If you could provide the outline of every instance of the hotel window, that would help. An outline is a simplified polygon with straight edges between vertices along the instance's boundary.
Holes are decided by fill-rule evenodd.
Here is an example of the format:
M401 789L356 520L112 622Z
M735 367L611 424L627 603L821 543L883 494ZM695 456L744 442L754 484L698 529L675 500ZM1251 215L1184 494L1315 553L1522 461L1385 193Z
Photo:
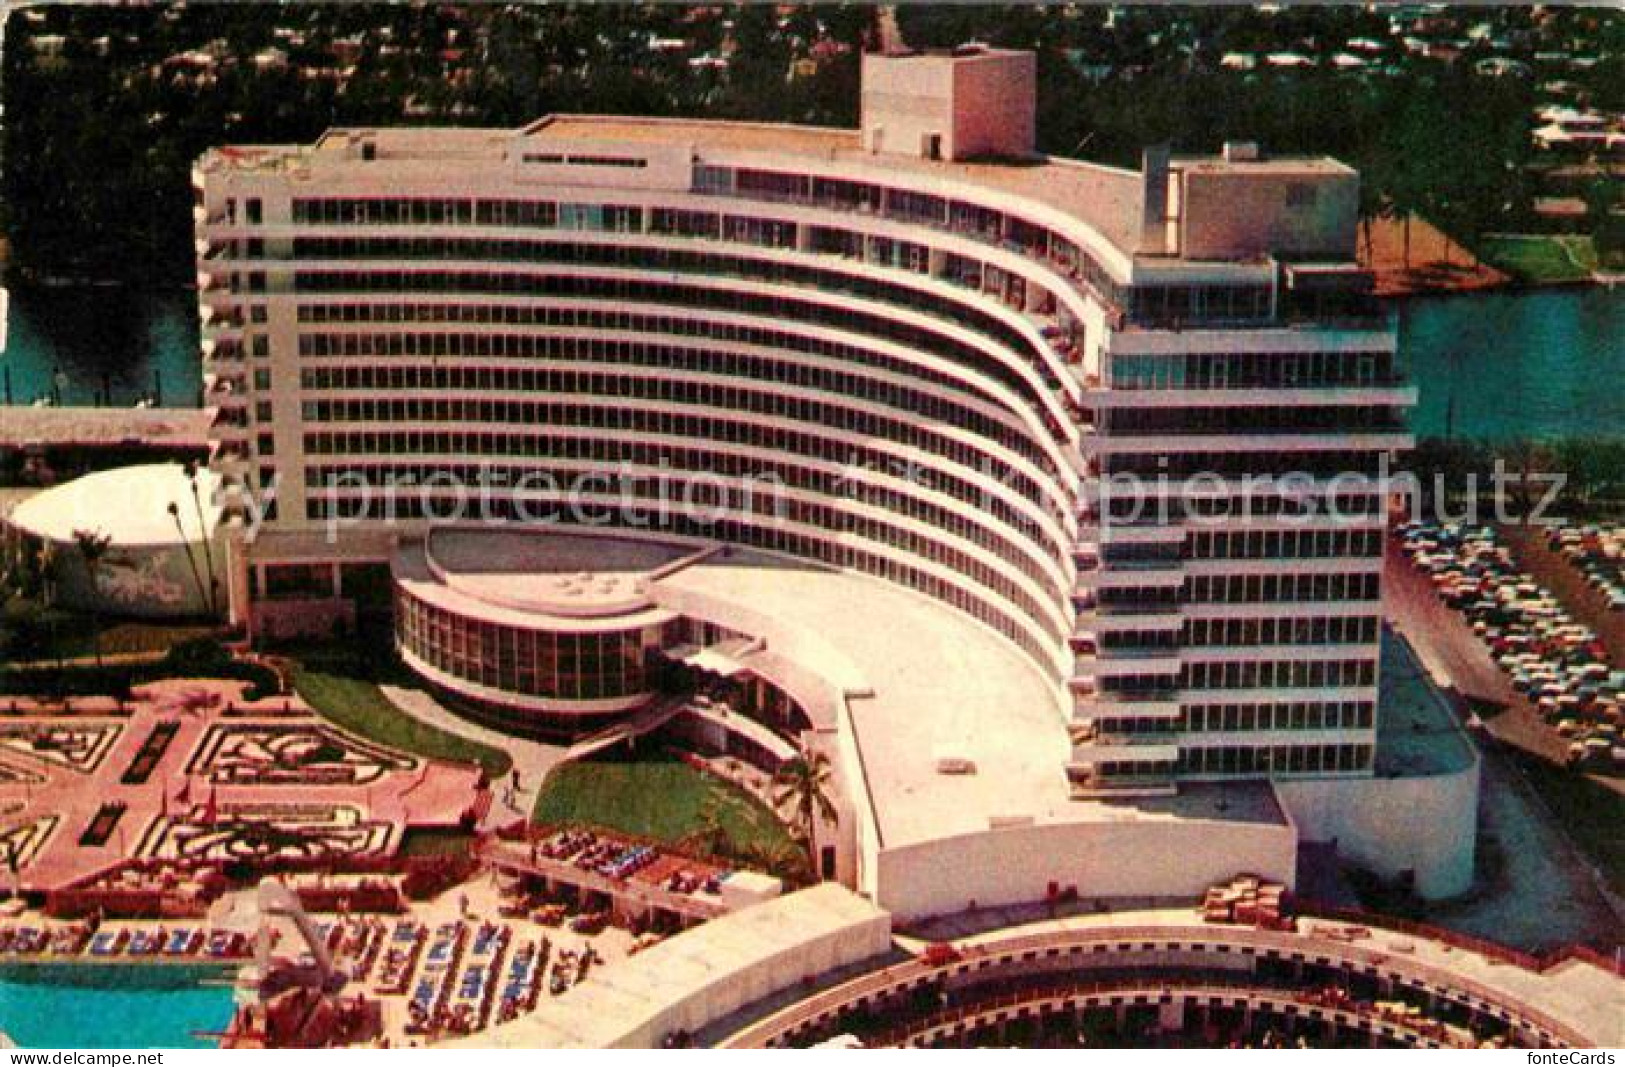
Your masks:
M634 206L583 204L559 204L558 209L558 227L562 229L607 232L634 232L642 229L642 209Z
M727 194L732 191L733 175L731 168L697 164L694 169L694 182L696 191L703 194Z
M806 175L750 170L739 170L736 175L736 187L739 195L759 197L766 199L804 201L809 197L809 179Z

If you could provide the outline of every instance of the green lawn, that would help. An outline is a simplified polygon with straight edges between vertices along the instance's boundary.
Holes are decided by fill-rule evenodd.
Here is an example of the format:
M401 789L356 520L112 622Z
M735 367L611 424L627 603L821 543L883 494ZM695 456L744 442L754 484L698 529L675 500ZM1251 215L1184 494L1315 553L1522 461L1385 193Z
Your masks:
M511 766L511 757L502 750L465 739L417 721L395 708L373 682L297 667L293 676L294 688L309 705L341 728L379 743L429 758L480 764L492 780L505 775Z
M1482 260L1531 284L1584 280L1597 267L1597 260L1590 236L1497 234L1484 238L1477 252Z
M704 827L707 806L714 809L716 820L728 837L726 852L733 856L786 854L797 847L785 827L762 803L734 787L666 755L646 754L623 760L590 760L562 765L551 771L537 799L532 820L545 825L574 824L595 826L675 844Z

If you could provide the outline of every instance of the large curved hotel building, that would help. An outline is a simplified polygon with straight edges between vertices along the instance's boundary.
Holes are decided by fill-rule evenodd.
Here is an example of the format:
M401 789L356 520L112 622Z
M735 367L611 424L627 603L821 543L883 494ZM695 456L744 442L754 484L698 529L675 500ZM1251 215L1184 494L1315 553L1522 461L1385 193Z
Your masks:
M1372 476L1409 443L1392 326L1369 301L1353 259L1359 177L1332 159L1272 158L1245 144L1201 160L1148 152L1139 172L1036 155L1032 55L973 49L865 58L861 130L557 114L522 129L335 129L311 147L215 149L197 167L200 285L219 471L252 492L233 546L233 613L261 636L347 620L371 590L391 590L398 650L448 701L514 731L585 731L655 702L672 663L745 680L766 737L802 732L834 758L844 803L825 866L900 915L1039 898L1059 885L1096 897L1180 895L1242 868L1291 881L1300 843L1319 840L1435 895L1463 889L1471 872L1476 763L1408 751L1386 763L1379 697L1384 499Z

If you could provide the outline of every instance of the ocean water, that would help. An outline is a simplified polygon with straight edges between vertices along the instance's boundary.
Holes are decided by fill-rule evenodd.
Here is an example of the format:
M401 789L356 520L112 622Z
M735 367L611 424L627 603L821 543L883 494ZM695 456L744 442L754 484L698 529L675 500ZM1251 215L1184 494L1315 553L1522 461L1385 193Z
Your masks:
M233 993L229 985L202 983L223 981L221 969L171 965L57 963L0 966L0 1028L21 1048L215 1048L213 1038L193 1036L200 1031L220 1031L229 1023L233 1013Z
M1410 419L1418 435L1443 435L1449 427L1456 436L1493 441L1519 437L1535 439L1625 434L1625 289L1581 288L1407 300L1400 312L1400 355L1407 376L1419 386L1419 402Z
M111 286L73 286L69 287L13 287L10 293L6 352L0 355L0 404L5 403L7 387L14 404L29 404L44 396L60 396L60 404L90 405L109 395L114 406L126 407L155 392L166 406L197 406L201 381L200 332L195 293L181 288L146 292Z

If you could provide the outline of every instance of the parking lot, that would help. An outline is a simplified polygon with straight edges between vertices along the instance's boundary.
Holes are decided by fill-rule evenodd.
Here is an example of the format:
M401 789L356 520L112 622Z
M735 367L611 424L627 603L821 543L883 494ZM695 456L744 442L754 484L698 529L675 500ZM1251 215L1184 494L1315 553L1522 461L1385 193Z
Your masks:
M1625 594L1625 555L1608 555L1625 552L1625 525L1592 526L1575 524L1534 531L1519 526L1503 526L1498 529L1526 571L1558 595L1576 617L1596 630L1614 663L1625 667L1625 607L1619 606Z
M1621 739L1625 710L1625 675L1599 632L1568 609L1567 603L1525 570L1504 537L1493 528L1413 523L1397 529L1401 552L1444 605L1453 610L1513 688L1532 715L1561 741L1541 740L1541 753L1570 767L1605 774L1625 772L1625 742Z

